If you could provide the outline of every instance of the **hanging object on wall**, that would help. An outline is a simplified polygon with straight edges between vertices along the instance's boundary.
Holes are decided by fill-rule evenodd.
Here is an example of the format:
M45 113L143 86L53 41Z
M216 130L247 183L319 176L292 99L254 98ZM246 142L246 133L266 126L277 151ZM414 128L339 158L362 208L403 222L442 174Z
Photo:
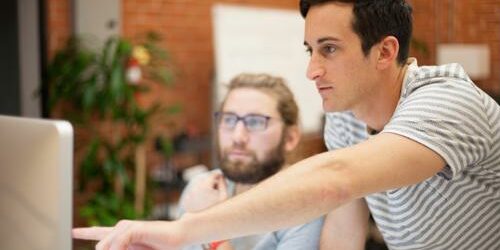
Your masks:
M490 74L490 50L488 44L465 44L451 43L449 44L438 44L437 49L437 64L459 63L465 70L468 74L471 79L476 80L481 80L489 78Z
M74 30L76 35L81 36L89 36L91 42L97 42L96 46L98 46L105 42L110 37L119 35L121 24L120 22L121 18L121 0L74 0Z

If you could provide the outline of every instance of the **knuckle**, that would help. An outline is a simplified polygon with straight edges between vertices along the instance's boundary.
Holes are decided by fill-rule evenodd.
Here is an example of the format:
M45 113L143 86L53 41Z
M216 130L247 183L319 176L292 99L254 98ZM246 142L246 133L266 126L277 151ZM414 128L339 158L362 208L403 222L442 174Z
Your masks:
M108 245L105 241L99 241L96 245L96 250L102 250L107 249Z
M115 225L118 227L126 226L126 225L130 224L131 221L129 220L121 220Z

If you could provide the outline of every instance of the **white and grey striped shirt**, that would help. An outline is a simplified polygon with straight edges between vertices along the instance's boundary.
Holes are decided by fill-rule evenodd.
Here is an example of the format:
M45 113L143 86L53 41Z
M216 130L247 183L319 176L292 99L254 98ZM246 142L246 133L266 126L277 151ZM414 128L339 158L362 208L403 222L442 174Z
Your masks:
M418 67L415 59L411 59L404 81L400 100L393 116L381 133L388 132L398 134L420 143L433 150L446 160L447 166L438 174L418 184L369 195L366 199L371 212L390 249L407 249L488 250L500 249L500 107L495 101L473 84L459 64ZM352 113L327 113L325 131L325 140L327 147L331 150L356 144L367 139L366 125L354 117Z

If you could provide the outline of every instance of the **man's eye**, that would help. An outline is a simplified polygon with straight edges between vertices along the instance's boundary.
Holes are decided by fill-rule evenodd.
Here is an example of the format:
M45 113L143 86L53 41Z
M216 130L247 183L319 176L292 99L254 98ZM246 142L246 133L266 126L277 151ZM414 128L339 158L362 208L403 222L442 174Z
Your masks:
M228 124L232 123L236 120L235 117L227 116L228 117L223 117L222 122L226 124Z
M266 118L262 117L248 117L248 119L246 119L246 124L247 128L254 130L266 129Z
M333 53L336 51L336 47L330 45L326 45L326 47L325 45L323 49L324 51L324 52L328 54Z
M260 119L254 118L249 118L251 119L247 119L247 124L250 126L255 126L260 124L258 123L262 123L258 120Z

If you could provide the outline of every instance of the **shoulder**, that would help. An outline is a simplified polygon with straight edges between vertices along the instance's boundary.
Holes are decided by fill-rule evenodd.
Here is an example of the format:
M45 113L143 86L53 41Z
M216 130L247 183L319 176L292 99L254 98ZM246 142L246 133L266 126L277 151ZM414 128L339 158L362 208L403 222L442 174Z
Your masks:
M413 115L428 117L433 120L442 117L451 118L470 118L475 121L479 118L481 121L485 121L485 93L473 83L459 64L454 63L440 66L427 66L419 67L414 64L410 65L402 87L401 96L398 106L395 111L395 116L402 115Z
M410 65L404 82L401 97L405 99L411 96L415 93L422 93L418 90L435 89L442 89L444 95L451 92L461 92L475 95L479 95L481 91L468 76L462 66L456 63L437 66L424 66L418 67L416 63Z
M424 145L439 154L446 161L447 166L442 172L448 179L464 170L467 166L476 164L486 158L492 146L491 139L494 133L487 109L487 95L476 86L467 76L462 68L457 64L430 67L430 66L410 69L401 94L401 98L391 119L382 131L398 134Z

